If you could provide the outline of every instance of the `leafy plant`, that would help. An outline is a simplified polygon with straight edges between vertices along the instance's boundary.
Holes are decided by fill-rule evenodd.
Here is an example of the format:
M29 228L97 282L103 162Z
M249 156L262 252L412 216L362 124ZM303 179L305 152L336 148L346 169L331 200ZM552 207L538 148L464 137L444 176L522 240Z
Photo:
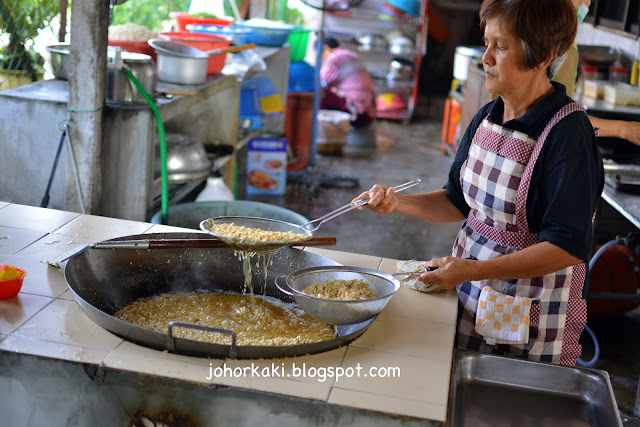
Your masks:
M2 34L8 35L8 43L0 48L2 59L0 63L0 68L24 70L32 81L37 81L37 71L41 70L44 59L33 49L34 39L40 30L46 27L59 12L60 5L59 0L0 0L0 29Z
M219 17L214 14L205 12L198 12L200 13L195 13L190 16L193 16L195 17L204 18L219 19Z
M278 20L287 23L297 25L304 25L304 16L299 10L289 7L287 0L283 2L268 2L268 8L267 15L273 20Z
M137 0L132 0L120 5L114 6L112 11L111 20L111 25L120 25L130 23L134 23L138 25L144 26L151 30L158 31L163 29L163 22L170 19L169 13L173 11L188 11L190 0L147 0L143 1Z

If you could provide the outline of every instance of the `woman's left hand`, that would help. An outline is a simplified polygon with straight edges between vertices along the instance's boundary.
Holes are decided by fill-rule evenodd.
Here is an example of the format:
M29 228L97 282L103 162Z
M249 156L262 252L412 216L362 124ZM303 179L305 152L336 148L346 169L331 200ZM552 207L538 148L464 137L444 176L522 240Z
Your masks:
M475 269L478 261L470 259L465 259L449 256L445 257L435 258L425 263L427 267L436 268L435 270L422 273L418 278L426 284L436 284L445 289L451 289L462 283L473 280Z

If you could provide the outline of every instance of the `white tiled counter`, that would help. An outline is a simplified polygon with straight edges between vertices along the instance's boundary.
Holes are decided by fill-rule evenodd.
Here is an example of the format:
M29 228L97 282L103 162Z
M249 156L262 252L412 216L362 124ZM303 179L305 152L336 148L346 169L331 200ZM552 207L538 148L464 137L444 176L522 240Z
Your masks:
M91 321L78 306L64 279L63 271L44 262L69 251L75 245L135 234L186 230L176 228L0 202L0 263L13 265L28 271L19 297L0 302L0 397L0 413L9 414L9 425L69 425L74 420L91 420L97 425L116 425L152 417L187 417L181 423L205 424L308 425L354 423L373 425L441 425L446 421L457 307L457 299L454 293L422 294L402 287L363 335L347 346L315 355L284 359L248 360L222 360L183 356L142 347L117 337ZM342 264L396 272L396 260L315 248L306 249ZM211 376L216 368L250 367L259 374ZM323 377L323 373L339 367L354 374L348 378ZM368 373L385 372L388 367L400 372L399 377L374 377ZM295 367L300 368L304 365L314 376L295 375ZM360 365L360 376L355 374Z

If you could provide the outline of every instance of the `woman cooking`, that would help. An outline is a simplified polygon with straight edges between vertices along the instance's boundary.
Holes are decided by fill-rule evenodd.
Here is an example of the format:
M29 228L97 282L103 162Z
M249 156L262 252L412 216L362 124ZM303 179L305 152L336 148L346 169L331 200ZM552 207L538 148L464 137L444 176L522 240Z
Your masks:
M417 216L433 222L452 222L465 220L453 245L452 256L432 259L425 264L437 269L420 274L420 280L446 288L458 287L459 311L457 343L462 348L573 366L582 351L578 341L586 321L586 303L581 297L592 240L592 220L603 186L603 169L593 129L585 112L566 95L563 85L549 82L573 42L577 28L576 13L570 0L485 0L479 10L486 48L482 58L488 91L497 97L478 112L465 132L443 190L415 195L398 195L392 188L376 185L355 199L372 198L366 207L380 214L396 212Z

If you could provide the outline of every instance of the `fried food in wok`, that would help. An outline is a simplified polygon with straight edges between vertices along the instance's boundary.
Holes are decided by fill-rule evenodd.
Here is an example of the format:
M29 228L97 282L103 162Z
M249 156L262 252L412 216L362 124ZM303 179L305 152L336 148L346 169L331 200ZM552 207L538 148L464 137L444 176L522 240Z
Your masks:
M333 328L274 298L224 293L200 292L181 292L156 295L151 297L132 302L113 315L117 318L141 327L161 333L166 334L168 322L175 321L232 330L237 334L237 345L257 346L296 345L322 341L334 338ZM177 327L175 336L192 340L225 344L230 344L230 337L226 335L193 329Z
M255 242L298 242L310 239L312 236L305 234L298 234L291 231L284 232L278 231L270 231L252 227L238 226L233 223L229 224L221 223L223 224L213 224L209 227L209 231L221 236Z

